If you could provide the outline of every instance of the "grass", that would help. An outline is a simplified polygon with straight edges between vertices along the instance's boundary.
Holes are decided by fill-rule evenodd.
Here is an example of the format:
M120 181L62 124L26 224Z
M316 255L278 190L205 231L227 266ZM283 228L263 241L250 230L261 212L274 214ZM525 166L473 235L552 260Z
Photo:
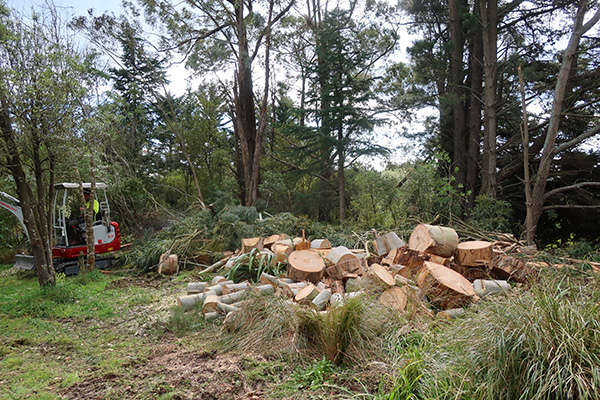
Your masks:
M597 280L586 271L562 269L527 288L517 289L508 296L490 297L473 306L461 317L448 323L416 317L408 319L381 306L368 297L353 299L324 313L310 311L275 296L256 294L246 300L242 309L224 322L205 323L199 307L186 312L172 305L191 277L118 277L93 272L85 276L59 277L55 288L39 289L36 277L7 274L8 266L0 266L0 399L32 398L57 399L68 393L74 399L93 386L93 396L109 399L132 398L188 398L192 395L235 400L248 395L239 388L258 388L262 399L363 399L367 400L456 399L593 399L600 388L600 293ZM212 368L216 371L204 382L199 380ZM218 374L222 385L211 385ZM211 392L224 385L223 392Z

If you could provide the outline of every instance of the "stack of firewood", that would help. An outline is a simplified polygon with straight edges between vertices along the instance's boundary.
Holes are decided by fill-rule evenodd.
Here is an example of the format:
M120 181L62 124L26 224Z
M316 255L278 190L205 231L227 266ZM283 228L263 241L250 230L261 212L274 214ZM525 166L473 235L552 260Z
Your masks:
M274 260L287 263L287 274L283 276L273 276L263 272L257 285L247 282L235 283L220 276L213 278L211 282L196 282L188 284L187 295L178 298L178 304L188 310L199 303L206 318L210 320L239 310L247 296L252 293L273 293L287 298L291 301L323 311L331 304L336 305L344 302L346 298L363 295L375 296L381 304L403 312L409 303L415 304L433 315L435 309L440 317L450 318L460 315L468 305L489 294L506 292L511 288L508 282L525 283L534 271L524 262L495 249L492 242L480 241L468 241L460 243L456 231L451 228L421 224L414 229L407 245L393 232L380 236L373 242L374 254L341 246L333 247L327 239L310 240L304 236L292 239L284 235L275 235L268 238L251 238L242 240L242 252L248 252L254 249L273 252Z

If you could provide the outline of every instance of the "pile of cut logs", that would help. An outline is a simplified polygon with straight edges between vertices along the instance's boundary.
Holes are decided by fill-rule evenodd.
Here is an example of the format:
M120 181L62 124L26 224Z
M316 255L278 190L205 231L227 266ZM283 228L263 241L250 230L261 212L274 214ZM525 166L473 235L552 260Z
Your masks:
M420 308L444 318L452 318L462 313L467 306L485 296L496 293L504 293L510 289L510 283L525 283L535 270L522 261L494 248L494 243L482 241L466 241L461 243L455 230L448 227L421 224L414 229L407 244L393 232L378 237L372 244L376 254L368 254L366 250L349 249L343 246L333 247L327 239L310 240L304 236L291 240L287 235L276 235L266 238L250 238L242 240L241 254L246 253L254 249L273 255L273 261L287 262L287 274L283 276L274 276L264 273L257 284L230 281L218 275L209 282L194 282L188 284L187 295L177 298L178 304L185 309L190 309L200 302L206 320L212 320L243 308L244 300L251 292L273 293L321 311L326 310L329 305L341 304L348 298L365 294L376 297L379 303L403 312L409 303L418 304Z

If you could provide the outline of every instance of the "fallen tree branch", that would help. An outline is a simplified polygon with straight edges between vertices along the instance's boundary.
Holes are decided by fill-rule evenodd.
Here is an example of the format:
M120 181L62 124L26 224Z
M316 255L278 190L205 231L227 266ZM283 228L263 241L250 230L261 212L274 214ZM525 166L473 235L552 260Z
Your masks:
M206 268L198 273L200 275L212 272L221 267L225 265L227 262L232 256L229 256L217 262Z

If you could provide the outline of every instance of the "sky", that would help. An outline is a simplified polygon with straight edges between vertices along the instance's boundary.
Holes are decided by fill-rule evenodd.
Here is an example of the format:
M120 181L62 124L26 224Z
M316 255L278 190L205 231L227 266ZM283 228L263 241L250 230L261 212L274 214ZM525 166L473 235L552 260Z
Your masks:
M64 9L65 15L74 17L84 15L88 16L88 10L93 9L95 15L100 15L107 12L119 15L123 13L123 9L121 5L122 0L21 0L4 0L9 7L18 11L26 15L30 13L31 8L39 9L49 2L59 8ZM168 90L175 95L179 96L184 94L188 86L188 81L189 73L185 68L183 64L178 64L171 67L168 72L168 76L170 83Z

